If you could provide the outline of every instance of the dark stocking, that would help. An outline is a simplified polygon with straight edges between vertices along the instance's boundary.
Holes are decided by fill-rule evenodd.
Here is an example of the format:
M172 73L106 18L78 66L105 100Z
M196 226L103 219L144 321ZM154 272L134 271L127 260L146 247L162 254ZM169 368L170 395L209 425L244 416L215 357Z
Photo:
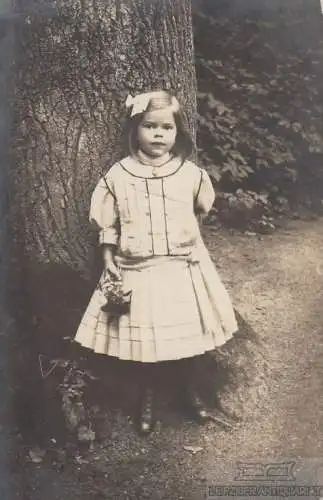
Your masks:
M198 384L198 357L189 358L178 361L179 377L179 381L180 399L184 407L190 416L196 421L201 424L208 420L208 413L199 395Z
M156 371L156 366L148 363L140 363L138 367L138 372L139 392L137 401L137 405L135 417L135 422L138 432L142 435L149 435L155 426L155 393Z

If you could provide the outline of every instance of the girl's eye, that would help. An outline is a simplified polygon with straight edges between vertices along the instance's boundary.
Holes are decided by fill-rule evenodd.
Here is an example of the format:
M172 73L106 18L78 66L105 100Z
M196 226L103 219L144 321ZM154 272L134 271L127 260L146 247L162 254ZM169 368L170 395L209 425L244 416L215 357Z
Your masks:
M149 128L147 129L155 128L157 127L153 124L151 123L144 123L142 124L143 128Z
M147 122L142 124L142 127L148 129L154 129L158 128L158 125L154 123L151 123ZM165 130L170 130L174 129L174 126L171 124L165 124L160 127L164 129Z

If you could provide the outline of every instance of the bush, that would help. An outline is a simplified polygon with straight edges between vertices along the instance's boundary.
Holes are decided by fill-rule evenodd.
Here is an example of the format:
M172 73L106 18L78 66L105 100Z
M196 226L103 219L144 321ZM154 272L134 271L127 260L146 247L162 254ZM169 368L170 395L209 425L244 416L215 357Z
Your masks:
M322 24L314 19L307 19L311 24L311 35L303 38L299 27L304 23L302 10L291 10L290 17L261 9L251 17L251 11L245 11L246 16L237 16L223 5L214 14L201 10L195 14L195 40L197 56L198 96L198 147L201 161L208 170L222 195L218 199L217 208L222 219L227 219L228 210L233 210L240 221L243 210L248 211L247 219L253 219L256 214L259 218L270 211L286 209L286 203L292 205L309 198L320 200L323 186L323 133L320 118L323 109L318 80L323 50ZM263 204L262 196L267 196L268 203Z

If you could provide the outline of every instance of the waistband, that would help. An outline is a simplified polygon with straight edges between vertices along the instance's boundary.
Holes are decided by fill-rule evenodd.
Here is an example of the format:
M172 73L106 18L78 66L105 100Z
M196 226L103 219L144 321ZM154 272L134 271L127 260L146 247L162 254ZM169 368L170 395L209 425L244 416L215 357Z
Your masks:
M191 257L187 255L179 256L157 256L153 257L136 259L134 258L127 258L119 256L115 256L116 263L120 269L129 270L139 270L151 267L156 267L161 266L172 263L180 263L186 267L190 265L191 261Z

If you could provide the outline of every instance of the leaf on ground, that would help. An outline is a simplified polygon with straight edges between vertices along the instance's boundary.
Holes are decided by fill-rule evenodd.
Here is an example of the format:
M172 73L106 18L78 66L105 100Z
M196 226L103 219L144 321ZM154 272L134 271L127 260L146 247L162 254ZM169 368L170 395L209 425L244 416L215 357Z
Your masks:
M75 456L75 458L76 462L80 465L85 464L89 464L89 461L80 456Z
M29 456L31 461L38 464L43 462L46 452L46 451L38 447L35 447L29 451Z
M203 448L199 446L185 446L183 447L185 451L189 451L190 452L194 455L199 452L203 451Z

